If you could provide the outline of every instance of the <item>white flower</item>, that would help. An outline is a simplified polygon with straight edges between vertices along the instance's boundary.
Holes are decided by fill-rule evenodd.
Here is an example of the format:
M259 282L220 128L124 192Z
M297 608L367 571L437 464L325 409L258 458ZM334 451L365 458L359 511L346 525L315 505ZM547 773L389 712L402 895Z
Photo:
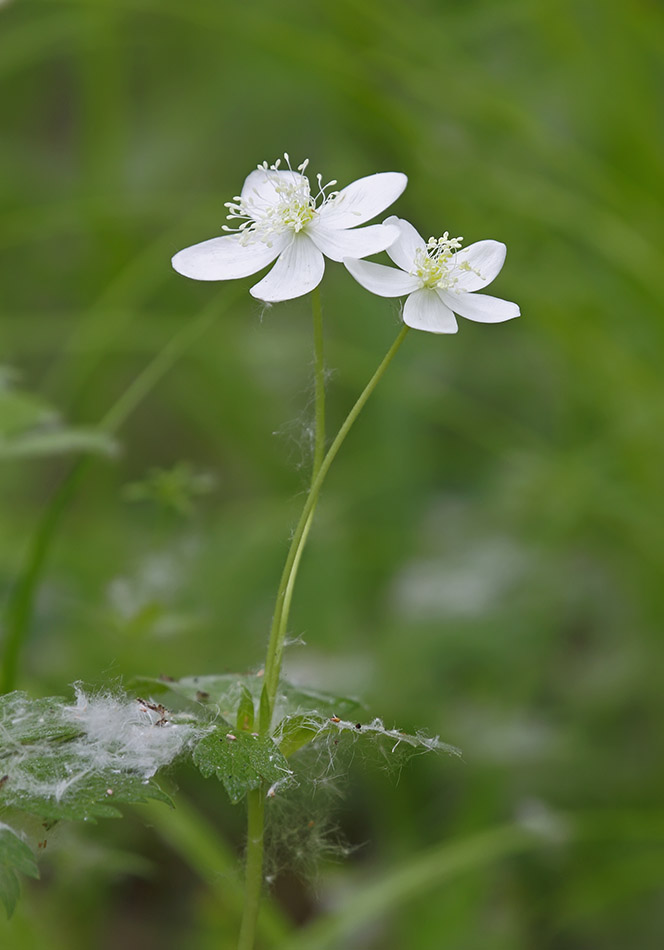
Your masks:
M436 333L455 333L458 329L455 314L477 322L496 323L511 319L520 315L519 307L514 303L476 292L489 284L500 273L507 249L504 244L491 240L480 241L461 250L461 238L450 238L447 232L439 239L431 238L426 242L409 222L391 215L385 223L399 227L399 238L387 248L387 253L400 270L363 260L344 259L345 266L362 286L379 296L390 297L408 296L403 309L403 322L410 327Z
M345 257L360 258L385 250L400 234L394 225L378 224L356 230L351 230L382 212L400 196L408 181L403 173L389 172L376 174L357 180L339 192L326 193L337 181L323 185L321 175L317 176L318 193L312 196L309 179L304 175L308 160L293 171L286 153L287 169L280 169L280 160L270 167L265 162L246 178L240 195L225 205L229 210L228 219L242 222L236 230L224 225L223 230L238 232L202 242L178 252L172 259L173 268L182 275L199 280L222 280L240 278L253 274L275 261L275 265L265 277L251 288L251 294L262 301L275 302L294 298L310 292L320 283L324 272L324 255L340 263Z

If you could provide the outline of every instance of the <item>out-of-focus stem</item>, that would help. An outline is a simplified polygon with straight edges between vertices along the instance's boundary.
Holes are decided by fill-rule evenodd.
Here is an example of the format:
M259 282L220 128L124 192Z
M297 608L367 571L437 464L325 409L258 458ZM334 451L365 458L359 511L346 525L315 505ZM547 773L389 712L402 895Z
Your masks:
M11 590L4 611L4 639L2 651L2 669L0 675L0 694L15 689L22 646L27 636L34 609L34 602L45 563L62 516L92 462L92 456L87 455L78 459L55 490L37 525L29 542L22 569ZM101 420L99 427L110 434L116 433L154 387L192 343L212 325L222 310L217 299L201 311L197 318L181 328L165 345L144 368Z

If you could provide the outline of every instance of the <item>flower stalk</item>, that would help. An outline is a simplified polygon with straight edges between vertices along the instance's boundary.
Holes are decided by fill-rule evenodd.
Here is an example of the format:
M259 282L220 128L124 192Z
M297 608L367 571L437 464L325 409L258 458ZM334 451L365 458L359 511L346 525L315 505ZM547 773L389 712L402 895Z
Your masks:
M313 479L304 507L294 533L284 567L277 594L274 617L268 647L265 669L265 683L263 701L273 710L277 692L292 593L300 561L322 486L333 461L364 406L392 361L408 332L408 327L404 325L390 348L350 411L321 463L317 473Z
M336 456L357 418L400 347L408 331L408 327L404 326L350 411L326 454L325 453L325 408L323 334L322 311L319 294L315 293L312 300L313 310L315 366L315 411L316 427L311 484L304 507L292 539L278 588L265 665L265 678L259 719L262 732L269 733L278 687L292 596L301 558L309 533L324 480ZM253 950L262 884L265 792L262 788L248 794L248 826L244 908L238 950Z

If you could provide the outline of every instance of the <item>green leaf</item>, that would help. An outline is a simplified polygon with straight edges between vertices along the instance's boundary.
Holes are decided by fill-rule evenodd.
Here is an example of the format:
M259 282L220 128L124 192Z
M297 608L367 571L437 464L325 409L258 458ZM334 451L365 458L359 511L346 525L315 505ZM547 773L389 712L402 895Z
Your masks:
M52 697L32 699L25 693L17 691L0 696L0 732L3 737L3 744L9 749L11 743L25 745L38 741L66 741L82 734L81 726L62 717L62 711L67 701L62 697ZM2 757L7 754L3 751Z
M12 916L20 896L20 885L18 877L14 871L10 868L0 864L0 899L4 905L8 917Z
M5 459L48 456L78 452L112 455L117 452L117 443L104 431L88 427L66 427L55 426L47 428L29 431L8 437L0 437L0 457Z
M259 698L263 682L262 678L255 674L224 674L220 675L190 676L176 680L169 678L138 677L130 682L129 688L133 690L142 690L157 695L173 694L194 703L218 707L226 719L231 721L235 719L238 707L246 690L253 699Z
M403 751L408 748L424 751L435 751L457 756L462 755L459 749L423 732L411 734L399 729L386 727L380 718L375 718L368 722L344 719L336 715L322 718L315 709L307 714L284 718L275 728L275 738L282 754L287 758L312 741L336 735L335 743L343 737L348 741L358 741L373 742L389 748L391 755L398 750Z
M26 875L35 878L39 878L39 872L32 849L7 825L0 822L0 865L12 867Z
M12 792L8 785L5 804L46 819L55 820L82 820L94 822L100 818L121 818L121 812L116 806L122 804L140 804L154 798L172 806L172 801L154 781L144 779L137 775L117 773L109 768L96 773L72 772L72 763L76 765L76 758L72 755L34 757L23 768L22 780L34 782L35 792L28 791L25 787ZM62 797L58 797L59 789L63 788ZM39 789L48 789L48 795ZM75 784L67 785L72 779Z
M195 725L188 721L181 723L164 718L157 707L153 711L124 696L80 697L78 703L70 703L59 697L32 700L25 693L15 692L0 697L0 733L4 740L0 754L0 806L16 808L45 819L94 820L99 817L119 817L118 805L140 803L152 799L172 803L151 777L158 767L167 763L194 733Z
M237 717L236 722L238 730L251 732L253 730L255 711L253 698L243 683L241 691L241 696L237 711Z
M269 734L271 730L272 718L272 708L270 698L268 694L267 686L264 682L259 703L259 730L261 734Z
M5 906L8 917L12 915L20 895L20 884L17 871L36 879L40 876L33 853L28 845L24 843L8 825L0 823L0 898Z
M205 778L214 775L223 783L233 805L240 802L248 791L259 788L263 782L273 784L288 781L292 774L285 758L271 738L238 730L234 733L227 723L198 742L193 754L193 760Z
M279 725L279 736L278 743L279 749L286 759L290 758L294 753L321 735L325 728L324 722L318 724L308 716L304 715L285 718Z
M260 701L264 681L261 673L194 676L180 679L140 677L128 684L132 690L140 690L163 696L170 693L193 703L215 706L230 723L236 721L238 708L247 691L255 703ZM354 715L362 705L355 699L293 685L282 678L277 695L274 713L275 720L279 721L288 716L313 712L323 717Z
M28 392L16 388L17 374L10 368L2 366L0 370L0 437L7 437L36 426L52 424L57 421L58 415L56 411L39 397Z
M17 374L9 368L0 366L0 459L46 456L74 452L88 452L106 454L113 454L118 446L107 432L92 427L67 425L60 420L59 413L39 397L16 387Z

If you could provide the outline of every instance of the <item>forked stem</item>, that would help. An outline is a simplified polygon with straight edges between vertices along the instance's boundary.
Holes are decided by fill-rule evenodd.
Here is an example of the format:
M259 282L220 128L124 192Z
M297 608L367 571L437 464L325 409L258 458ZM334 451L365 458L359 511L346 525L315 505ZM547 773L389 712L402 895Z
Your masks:
M267 706L267 712L271 717L277 692L292 594L302 553L305 545L322 486L329 469L351 428L400 347L408 331L408 327L404 325L374 374L350 411L328 451L325 455L313 480L300 518L292 538L277 593L274 616L269 640L265 668L265 680L262 703ZM266 723L269 718L264 707L261 719Z
M321 488L334 459L363 408L403 342L409 328L404 325L387 353L350 411L326 454L325 449L325 410L323 332L322 311L319 293L315 290L312 298L314 332L315 372L315 416L316 426L311 483L304 507L292 538L277 593L264 670L264 683L259 720L262 733L269 735L281 669L284 645L294 587L301 558L312 523ZM264 840L264 788L248 793L248 828L244 908L238 950L253 950L262 886Z
M269 733L281 668L284 644L293 591L300 561L313 519L316 506L325 477L348 433L400 347L408 331L408 327L404 325L374 374L350 411L328 451L324 455L324 370L322 344L322 318L319 301L314 300L314 313L316 368L316 434L312 480L305 504L291 542L278 589L265 666L265 678L261 704L260 720L262 733ZM248 830L244 909L238 950L253 950L262 884L264 817L264 788L248 793Z

